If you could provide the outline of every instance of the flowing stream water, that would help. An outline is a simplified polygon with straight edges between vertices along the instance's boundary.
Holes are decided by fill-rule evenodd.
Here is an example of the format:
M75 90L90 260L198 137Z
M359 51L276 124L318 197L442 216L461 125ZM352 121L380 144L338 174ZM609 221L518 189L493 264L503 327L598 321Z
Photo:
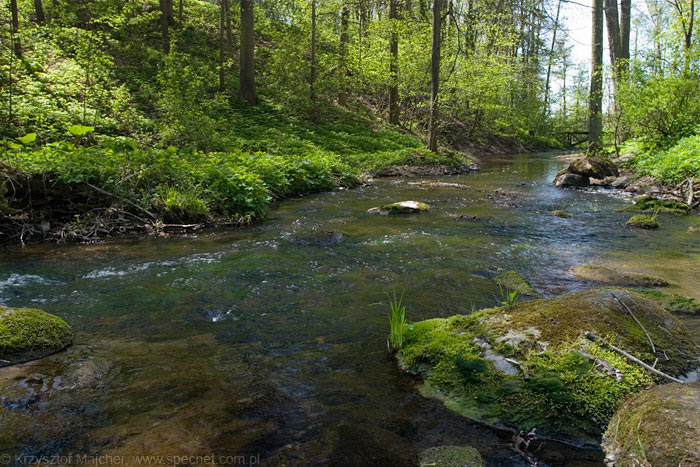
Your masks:
M603 190L579 191L554 189L550 182L565 163L548 154L489 157L478 172L459 177L379 179L362 188L329 192L282 202L262 224L243 230L213 231L185 238L124 240L92 245L43 245L0 249L0 304L40 308L65 318L75 329L75 343L69 350L30 364L0 370L0 453L12 455L10 464L23 465L36 456L62 456L57 463L113 457L131 465L140 461L136 456L216 456L212 463L286 465L403 465L423 449L438 445L472 445L480 451L488 465L526 465L511 448L511 435L464 419L416 393L416 379L399 371L386 349L389 297L403 292L408 321L452 315L499 304L502 296L491 277L504 270L517 270L547 297L591 285L572 276L569 268L582 263L603 263L631 271L660 275L673 284L672 289L699 299L700 241L686 229L695 219L660 214L661 229L649 232L625 227L629 214L616 211L630 203L630 197ZM545 441L535 455L548 465L577 466L601 465L603 453ZM433 210L417 216L370 216L366 209L400 199L425 201ZM321 231L342 231L348 235L344 243L327 242ZM426 180L468 185L469 189L423 185ZM574 216L568 219L550 216L554 209L564 209ZM684 319L700 335L698 319Z

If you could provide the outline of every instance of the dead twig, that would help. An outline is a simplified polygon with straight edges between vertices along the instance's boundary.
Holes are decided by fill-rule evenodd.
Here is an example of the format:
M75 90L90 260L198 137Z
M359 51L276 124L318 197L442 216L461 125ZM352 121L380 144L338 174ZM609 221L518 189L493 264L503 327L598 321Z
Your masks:
M149 211L142 207L134 203L128 199L121 197L89 183L86 183L86 185L92 188L96 191L103 194L110 196L119 200L125 202L147 214L147 215L153 219L157 219L157 217Z
M589 331L585 333L586 337L590 340L595 342L599 342L610 348L610 349L623 356L628 360L643 367L650 372L674 382L683 383L683 381L671 376L656 369L623 350L618 348L610 343L606 340Z
M643 331L648 339L652 347L652 351L655 355L656 351L655 346L653 341L648 332L629 307L623 302L612 292L611 294L616 301L621 304L632 317L634 320Z

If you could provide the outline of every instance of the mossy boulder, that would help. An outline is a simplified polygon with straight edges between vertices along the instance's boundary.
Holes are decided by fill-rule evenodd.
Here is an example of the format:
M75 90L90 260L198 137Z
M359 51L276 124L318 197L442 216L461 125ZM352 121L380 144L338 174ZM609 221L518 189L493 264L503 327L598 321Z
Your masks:
M567 170L568 172L582 176L597 179L604 179L607 177L616 177L620 175L617 167L609 158L600 156L598 157L593 157L589 156L572 161Z
M572 271L575 276L583 279L623 286L632 287L664 287L670 285L664 279L640 274L628 273L616 270L603 266L597 265L585 264L574 267Z
M700 382L684 384L677 383L660 385L629 398L616 411L603 438L603 447L606 454L606 463L610 466L622 467L643 466L700 466Z
M448 408L467 417L495 425L526 431L536 428L538 433L576 443L596 445L616 407L625 397L655 382L655 376L609 349L587 340L583 333L591 331L646 362L652 363L658 358L657 369L673 375L685 374L697 367L700 349L683 324L654 302L634 292L621 289L600 288L573 292L553 298L522 302L509 307L487 309L468 315L461 315L412 323L406 327L404 345L397 355L400 367L424 379L418 390L425 396L443 401ZM520 370L516 373L506 372L495 364L494 354L506 359ZM654 341L656 354L647 337L628 310L632 311Z
M665 212L683 215L689 215L691 208L686 204L671 200L663 200L653 196L644 196L636 200L635 204L622 209L622 211L654 211Z
M571 214L565 211L561 210L556 210L552 211L551 215L555 217L566 218L571 218L572 216Z
M399 202L388 204L382 206L369 209L368 212L370 214L391 215L412 214L420 213L429 211L430 207L426 203L415 201L402 201Z
M61 350L71 344L73 336L70 326L60 318L37 309L11 308L0 306L0 367L25 362L43 357Z
M675 313L693 314L700 313L700 300L676 294L668 294L655 290L637 290L646 297L657 302L660 306L670 312Z
M478 451L474 448L470 446L439 446L424 450L420 455L420 466L447 467L483 467L484 463Z
M647 215L639 214L631 217L626 223L626 224L644 229L650 230L659 228L658 222L652 217Z
M541 294L535 290L533 286L521 275L515 271L508 271L493 277L493 281L503 288L509 290L514 290L518 292L518 294L530 297L541 297Z

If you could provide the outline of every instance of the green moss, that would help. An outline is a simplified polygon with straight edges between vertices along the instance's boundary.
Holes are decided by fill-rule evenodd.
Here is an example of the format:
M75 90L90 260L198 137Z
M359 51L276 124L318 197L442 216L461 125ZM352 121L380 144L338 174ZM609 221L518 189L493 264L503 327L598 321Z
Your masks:
M480 467L484 465L483 461L479 453L475 448L468 446L440 446L427 449L420 454L420 466L446 467Z
M531 297L541 297L541 296L524 277L515 271L508 271L494 277L493 280L500 286L506 289L517 291L519 294Z
M662 200L652 196L644 196L637 200L634 205L622 209L622 211L652 211L667 212L676 214L687 215L690 213L690 207L686 204L670 200Z
M660 385L631 397L622 404L612 418L603 439L603 448L610 463L621 467L645 465L666 465L683 466L700 465L700 382L686 384L668 384Z
M389 214L403 214L419 212L424 212L429 210L429 206L425 203L412 201L402 201L381 206L381 210Z
M482 358L471 355L458 354L455 359L455 364L462 375L468 380L478 379L487 369L486 361Z
M18 363L42 357L60 350L69 345L72 340L72 332L70 327L61 319L40 310L0 307L0 366L10 364Z
M664 349L670 360L659 359L658 368L672 374L684 373L696 366L700 349L683 326L658 305L633 292L620 289L594 289L574 292L550 299L519 303L510 307L486 309L467 316L459 315L443 319L433 319L409 325L403 349L397 354L401 365L406 370L423 375L425 380L420 390L423 395L441 400L452 410L473 419L523 430L537 427L541 433L579 442L596 442L620 402L627 396L654 382L654 376L615 353L583 338L582 333L589 330L608 339L644 361L653 362L655 358L645 334L621 304L625 303L642 323L659 349ZM516 359L523 367L524 373L513 375L502 373L484 356L487 346L493 352Z
M555 217L566 218L571 218L572 216L571 214L565 211L561 210L554 210L556 211L552 211L551 215Z
M575 267L571 270L575 276L584 279L611 284L633 287L664 287L670 285L663 279L651 276L624 272L603 266L597 265L584 264Z
M655 301L663 308L670 312L681 313L687 313L691 314L696 313L700 313L700 300L675 294L670 295L656 290L637 290L646 297Z
M639 214L640 215L634 215L625 223L632 226L639 227L645 229L657 229L659 226L658 222L651 216Z

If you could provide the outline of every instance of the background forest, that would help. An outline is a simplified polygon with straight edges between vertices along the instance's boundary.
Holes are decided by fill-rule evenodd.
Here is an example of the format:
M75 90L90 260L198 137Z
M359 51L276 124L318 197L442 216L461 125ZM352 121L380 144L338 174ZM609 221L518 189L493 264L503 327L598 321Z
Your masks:
M0 126L5 164L24 173L51 173L68 183L89 183L127 201L154 219L195 220L212 215L250 219L263 215L269 200L355 182L357 175L397 165L443 165L462 167L469 162L461 153L438 149L437 143L466 153L560 147L573 133L592 131L590 148L600 147L595 120L602 120L602 145L610 151L634 151L637 170L672 183L700 174L700 94L694 0L652 0L616 3L594 0L590 19L601 40L593 43L593 63L572 63L569 37L562 21L564 1L402 0L255 1L143 0L8 0L2 11L2 33ZM603 17L606 25L611 62L603 66Z

